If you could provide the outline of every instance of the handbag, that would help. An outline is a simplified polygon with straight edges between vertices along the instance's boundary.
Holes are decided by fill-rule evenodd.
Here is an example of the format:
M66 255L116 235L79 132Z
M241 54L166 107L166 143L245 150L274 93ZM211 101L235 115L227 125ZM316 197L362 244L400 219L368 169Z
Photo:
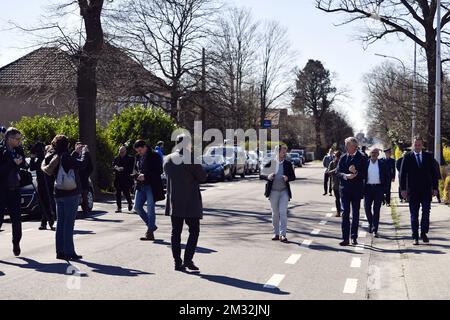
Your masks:
M59 167L55 181L55 188L59 190L67 191L71 191L76 189L77 188L77 184L75 175L75 171L71 168L67 173L64 169L62 165L62 159L61 159Z

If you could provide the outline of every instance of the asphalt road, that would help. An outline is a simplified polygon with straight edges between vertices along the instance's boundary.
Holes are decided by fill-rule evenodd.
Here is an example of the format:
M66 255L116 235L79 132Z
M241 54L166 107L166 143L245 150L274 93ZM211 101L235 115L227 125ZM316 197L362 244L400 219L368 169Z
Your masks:
M319 164L310 164L296 171L298 180L291 185L294 197L290 204L288 227L288 244L271 241L272 233L270 208L268 200L263 197L264 183L255 176L233 182L206 185L203 189L205 217L202 222L199 246L194 261L201 269L201 273L180 273L174 271L170 247L170 219L163 215L164 209L161 203L157 210L157 242L140 242L139 238L145 233L145 227L139 216L132 214L114 214L115 206L113 202L97 203L93 217L76 221L75 243L78 253L84 255L84 260L69 264L55 259L54 231L38 231L39 222L23 222L22 257L16 258L12 256L10 225L6 223L0 235L0 299L244 299L367 299L379 291L379 278L370 263L373 253L380 254L379 250L374 250L372 240L362 227L359 247L340 248L340 219L334 217L334 197L323 196L322 181L323 170ZM385 228L391 227L390 211L384 208L382 218ZM383 259L393 256L386 254L376 259L378 267ZM187 232L186 228L182 239L186 242Z

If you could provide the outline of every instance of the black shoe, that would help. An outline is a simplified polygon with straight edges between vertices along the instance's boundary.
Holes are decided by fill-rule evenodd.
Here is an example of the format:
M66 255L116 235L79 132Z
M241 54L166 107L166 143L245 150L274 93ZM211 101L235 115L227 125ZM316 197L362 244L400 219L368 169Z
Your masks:
M379 236L378 232L375 231L374 233L374 237L377 238L379 238Z
M37 229L40 230L47 230L47 229L46 225L42 225Z
M128 211L131 211L129 212L133 211L133 204L129 204L128 207Z
M62 254L57 254L56 257L57 260L66 260L67 262L68 258L64 255L66 254L64 254L60 253Z
M186 270L185 266L182 264L176 264L175 267L175 271L185 272Z
M83 259L84 258L80 255L76 255L76 254L74 255L66 256L67 260L71 261L75 261Z
M277 235L275 235L272 239L272 241L279 241L280 239L281 238Z
M356 246L357 245L358 245L357 239L352 239L352 245Z
M349 244L349 241L343 241L338 245L343 246L349 246L350 242Z
M418 239L414 239L413 241L413 245L416 246L420 245L419 244L419 240Z
M283 236L281 236L280 241L283 243L288 243L288 241L287 237Z
M191 261L192 262L187 262L186 264L186 261L183 265L183 267L188 269L192 271L199 271L200 269Z
M429 243L430 242L428 236L427 238L427 234L423 233L421 236L422 239L424 243Z
M20 255L21 253L21 249L19 244L17 243L18 244L13 244L13 252L16 257Z
M121 213L123 211L120 209L118 209L114 212L117 213Z
M145 236L145 237L140 238L141 241L153 241L155 240L154 233L152 232L147 232Z
M329 193L324 193L323 196L325 196Z

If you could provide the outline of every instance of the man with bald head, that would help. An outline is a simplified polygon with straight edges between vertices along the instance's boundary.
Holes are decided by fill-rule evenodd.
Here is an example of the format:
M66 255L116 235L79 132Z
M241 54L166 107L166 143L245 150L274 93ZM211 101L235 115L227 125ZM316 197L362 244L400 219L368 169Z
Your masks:
M128 210L132 212L133 206L131 198L130 191L133 184L133 180L132 176L134 165L134 157L127 155L127 150L125 146L121 146L119 149L119 155L114 159L113 163L113 167L115 174L115 178L114 185L116 189L116 196L117 208L116 213L122 212L122 192L125 197L128 203Z
M379 160L380 150L375 147L370 153L370 157L367 161L366 166L366 177L364 191L365 200L364 202L366 215L369 225L369 233L374 234L377 239L378 237L378 231L380 216L380 211L384 194L389 185L390 188L390 176L386 162L383 160Z

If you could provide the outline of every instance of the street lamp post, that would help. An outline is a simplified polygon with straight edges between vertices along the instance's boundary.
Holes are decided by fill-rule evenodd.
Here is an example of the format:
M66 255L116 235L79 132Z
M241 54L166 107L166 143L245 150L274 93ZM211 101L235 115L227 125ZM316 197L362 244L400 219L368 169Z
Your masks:
M435 123L435 158L438 163L441 164L441 71L441 34L441 1L439 0L437 2L437 28L436 51L436 98Z

